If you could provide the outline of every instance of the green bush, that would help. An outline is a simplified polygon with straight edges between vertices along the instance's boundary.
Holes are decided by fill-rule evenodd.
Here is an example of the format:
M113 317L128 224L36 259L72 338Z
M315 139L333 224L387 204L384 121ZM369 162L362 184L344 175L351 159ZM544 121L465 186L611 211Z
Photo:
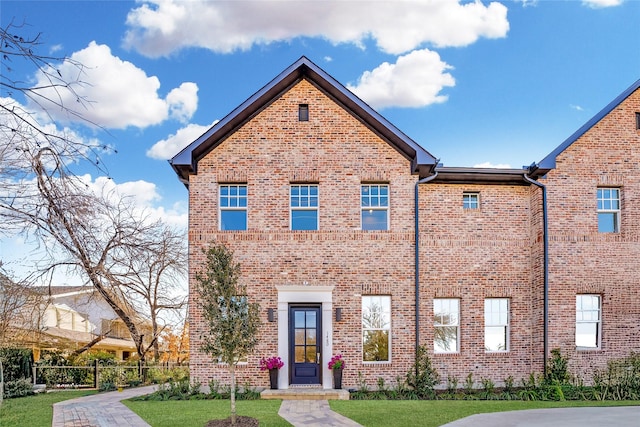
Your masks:
M423 399L433 399L436 397L435 386L441 381L435 368L433 368L425 346L419 346L414 364L412 368L407 374L406 384L411 388L418 398Z
M32 351L28 349L8 348L2 348L0 351L0 359L3 365L4 381L7 382L32 377L32 368L33 360Z
M3 397L8 399L9 398L21 397L30 395L34 395L33 386L31 380L23 378L18 380L8 381L4 383L4 390Z

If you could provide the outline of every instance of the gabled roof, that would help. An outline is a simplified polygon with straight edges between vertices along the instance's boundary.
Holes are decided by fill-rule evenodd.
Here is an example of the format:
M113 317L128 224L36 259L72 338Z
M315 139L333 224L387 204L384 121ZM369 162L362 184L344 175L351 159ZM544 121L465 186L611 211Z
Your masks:
M595 125L612 111L628 97L633 93L640 88L640 78L617 97L603 109L594 116L541 161L535 164L530 167L531 176L535 178L542 176L556 167L556 158L565 150Z
M424 176L429 175L435 167L437 162L436 158L407 136L323 70L303 56L282 72L273 80L253 95L170 160L171 165L183 183L188 187L189 175L197 173L197 162L240 127L268 105L281 94L303 79L307 79L390 144L411 162L411 172Z

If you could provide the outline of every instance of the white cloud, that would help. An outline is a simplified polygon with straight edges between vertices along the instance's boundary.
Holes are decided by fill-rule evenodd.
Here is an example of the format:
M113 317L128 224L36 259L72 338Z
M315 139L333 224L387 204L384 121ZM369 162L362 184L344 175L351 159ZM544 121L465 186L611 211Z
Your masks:
M455 85L455 79L446 71L453 68L440 59L438 53L425 49L411 52L407 55L399 57L395 64L383 63L374 70L364 72L355 85L346 86L376 110L388 107L421 107L436 103L441 103L447 101L447 96L439 94L444 87L451 87Z
M183 123L187 122L193 115L197 109L198 99L197 95L198 87L195 83L188 82L180 84L181 86L172 90L167 96L166 100L169 106L170 116L176 119Z
M584 108L578 105L574 105L572 104L571 103L570 108L575 110L578 111L584 111Z
M298 1L230 1L226 2L166 0L144 0L142 5L130 11L127 20L128 30L125 36L124 45L150 57L164 56L186 47L201 47L220 53L228 53L274 42L290 40L297 37L317 37L326 39L335 44L350 43L360 46L368 39L373 39L380 50L392 54L401 54L415 49L425 44L441 47L469 45L481 37L492 38L505 37L509 28L506 6L493 1L486 6L481 1L465 2L458 0L404 1Z
M582 4L588 7L596 9L597 8L602 8L618 6L622 4L623 0L582 0Z
M207 131L212 126L218 121L216 119L212 124L203 126L195 124L190 124L185 127L180 129L174 134L163 140L157 142L146 152L146 156L156 159L166 160L171 158L196 139Z
M507 164L493 164L490 162L482 162L484 163L477 164L472 167L477 168L487 168L506 169L512 169L511 165Z
M83 82L73 86L75 93L68 91L54 92L53 88L46 88L38 91L48 99L56 99L59 95L63 106L69 106L82 115L85 120L106 128L125 128L131 126L142 128L162 122L170 116L184 122L192 116L197 106L197 86L193 83L184 83L179 87L170 91L165 100L159 96L160 80L154 76L147 76L145 72L130 62L121 60L118 56L113 56L109 47L92 42L86 48L71 55L71 60L83 65L83 72L79 73L78 68L67 62L60 65L58 69L65 80L70 81L77 79ZM43 103L51 116L62 121L78 121L77 117L67 114L58 107ZM43 75L39 73L37 86L49 86ZM78 99L83 100L84 108L79 107Z

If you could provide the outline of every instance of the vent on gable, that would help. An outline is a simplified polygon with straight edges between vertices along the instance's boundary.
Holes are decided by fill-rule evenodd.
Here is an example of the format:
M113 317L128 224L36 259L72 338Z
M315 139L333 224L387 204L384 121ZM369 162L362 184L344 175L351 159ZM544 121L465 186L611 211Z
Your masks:
M309 121L309 108L308 104L299 104L299 121Z

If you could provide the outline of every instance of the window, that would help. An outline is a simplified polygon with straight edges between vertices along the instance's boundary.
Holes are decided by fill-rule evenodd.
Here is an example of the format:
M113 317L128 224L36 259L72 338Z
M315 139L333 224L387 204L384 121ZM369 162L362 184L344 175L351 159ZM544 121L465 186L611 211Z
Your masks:
M463 208L466 209L479 209L479 193L470 192L466 192L464 193L463 194Z
M597 191L598 217L598 231L605 233L614 233L619 232L620 226L620 188L598 188Z
M299 104L299 121L309 121L309 109L308 104Z
M290 188L290 208L291 230L319 230L318 217L318 185L292 185Z
M434 299L434 352L438 353L459 352L459 299Z
M509 321L509 300L505 298L490 298L485 300L485 351L493 352L502 351L508 351Z
M601 299L599 295L583 295L576 295L576 346L582 348L600 348L601 310Z
M362 230L389 230L388 208L389 204L389 190L388 185L380 184L369 184L361 186L361 216Z
M220 230L247 230L247 185L220 185L220 199L219 203L220 209Z
M635 114L636 120L636 129L639 130L640 130L640 112L636 112Z
M367 362L390 361L390 339L391 321L390 296L362 296L362 317L363 339L363 361Z

